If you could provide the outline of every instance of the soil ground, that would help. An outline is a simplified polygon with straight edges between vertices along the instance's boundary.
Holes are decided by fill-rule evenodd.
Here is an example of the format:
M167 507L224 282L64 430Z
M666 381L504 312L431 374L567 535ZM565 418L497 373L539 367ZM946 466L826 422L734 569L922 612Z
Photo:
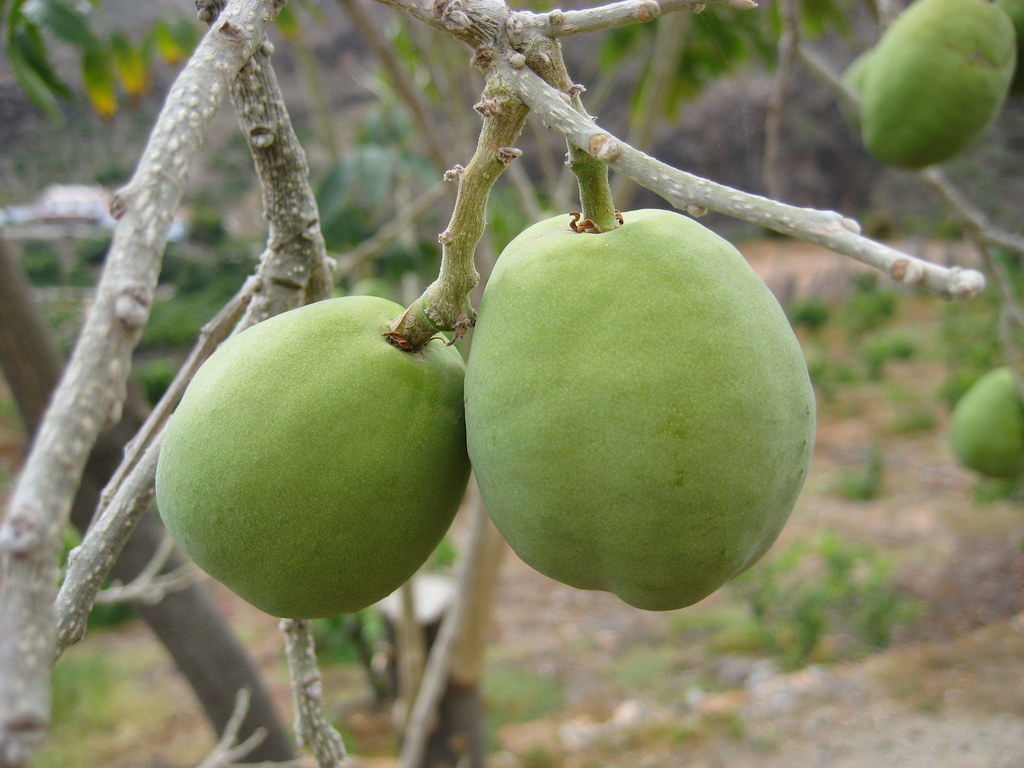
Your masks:
M946 408L936 398L947 365L935 350L942 301L905 295L891 326L912 331L919 346L911 359L888 362L881 380L858 377L820 400L817 443L809 481L787 528L768 559L797 541L812 541L825 529L892 559L891 588L919 608L911 619L893 623L890 647L875 652L830 634L813 664L790 670L773 654L727 639L740 626L745 603L728 587L694 607L666 614L637 611L607 594L576 591L540 576L509 552L504 560L490 641L487 697L492 709L491 764L497 768L595 767L652 768L1024 768L1024 504L1012 498L979 501L979 479L953 462L945 442ZM188 692L143 626L130 621L114 629L94 632L68 654L64 709L97 722L59 721L40 765L67 768L175 768L197 764L214 742ZM332 664L324 668L326 701L353 754L352 768L387 768L394 765L389 715L371 708L360 668ZM840 299L854 266L837 256L770 240L747 253L766 281L781 293ZM215 594L266 672L283 711L291 711L275 623L214 584ZM867 501L840 491L841 480L864 472L874 449L880 452L881 472ZM0 434L0 460L14 472L20 445L10 413ZM853 354L839 332L824 331L825 347L837 359ZM98 666L115 681L106 683L87 672ZM908 426L907 415L927 416Z

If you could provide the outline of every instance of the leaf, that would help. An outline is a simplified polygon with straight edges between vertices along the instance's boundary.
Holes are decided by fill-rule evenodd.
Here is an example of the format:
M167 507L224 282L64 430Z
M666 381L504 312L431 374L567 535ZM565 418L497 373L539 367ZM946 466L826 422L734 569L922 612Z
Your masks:
M8 59L16 79L28 98L53 121L60 124L65 122L53 90L32 65L24 59L18 47L11 47L8 51Z
M168 64L175 65L187 59L198 43L200 34L195 22L183 16L177 16L163 19L155 25L151 33L151 38L161 58Z
M102 117L109 119L116 114L118 107L117 89L113 63L113 56L106 51L87 51L83 57L82 68L83 81L88 98L95 111Z
M116 71L122 87L127 95L136 101L148 93L151 87L150 68L147 53L144 45L135 46L124 33L118 31L111 34L110 42Z
M41 83L56 98L73 98L73 91L57 74L51 63L43 40L38 27L18 13L12 12L11 24L8 37L8 56L13 63L16 59L31 70Z
M33 0L22 4L22 11L24 17L39 27L86 53L102 50L103 46L99 39L93 32L85 15L61 0Z
M276 18L276 22L278 29L282 36L286 41L293 41L299 37L301 33L300 23L297 13L292 6L284 6L279 12Z

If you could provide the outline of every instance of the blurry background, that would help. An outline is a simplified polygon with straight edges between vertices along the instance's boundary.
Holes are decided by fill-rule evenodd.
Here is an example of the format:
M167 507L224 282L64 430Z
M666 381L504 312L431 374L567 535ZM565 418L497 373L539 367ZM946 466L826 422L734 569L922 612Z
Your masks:
M536 574L510 555L501 573L483 688L491 761L495 766L976 766L1016 768L1024 764L1024 692L1019 683L1024 647L1024 510L1018 482L983 480L954 464L944 430L952 402L982 373L1000 364L995 290L963 305L896 287L846 258L710 213L703 222L733 240L776 293L802 341L818 398L820 424L812 473L789 526L766 560L696 607L665 614L640 613L607 595L574 591ZM273 32L278 77L309 160L329 250L340 263L336 290L411 300L437 274L437 238L450 213L456 186L439 187L443 170L468 161L476 142L479 77L462 45L389 9L351 0L295 2ZM0 233L63 352L72 344L110 241L106 197L130 177L166 91L203 29L180 0L105 0L94 12L95 28L137 47L139 85L104 103L100 86L78 77L79 51L54 38L46 49L75 94L46 114L28 98L8 68L0 71ZM702 15L672 14L655 23L564 41L570 74L589 88L584 101L603 126L673 166L749 191L765 194L763 160L766 108L776 56L777 10L768 2L754 12L711 6ZM196 765L214 740L169 657L127 606L98 607L87 639L70 650L55 670L55 729L37 764L62 768ZM253 270L266 236L249 151L226 104L197 160L164 260L157 302L136 354L134 377L149 403L160 397L200 329ZM955 222L909 174L885 168L868 157L829 92L798 69L786 102L780 197L787 202L840 211L861 221L867 233L941 263L976 263ZM363 765L392 766L396 743L387 704L387 624L375 610L316 623L330 717ZM560 139L533 120L518 143L524 154L494 188L480 269L529 221L578 206ZM1000 226L1019 232L1024 185L1024 97L1014 97L982 140L946 170ZM878 30L866 4L805 2L806 30L838 71L874 40ZM212 583L206 586L263 671L282 712L290 707L276 623ZM26 437L13 396L0 378L0 497L18 471ZM655 196L615 181L619 207L663 206ZM459 553L453 538L428 567L446 574ZM396 221L394 236L383 243L370 238ZM1006 256L1005 265L1019 278L1020 264Z

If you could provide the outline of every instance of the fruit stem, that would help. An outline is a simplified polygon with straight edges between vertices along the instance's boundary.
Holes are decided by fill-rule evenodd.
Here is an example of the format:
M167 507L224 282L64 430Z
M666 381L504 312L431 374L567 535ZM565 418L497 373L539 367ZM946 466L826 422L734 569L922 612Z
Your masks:
M474 107L483 117L477 148L465 169L458 166L444 174L446 179L458 179L458 191L450 223L437 238L443 247L438 278L401 315L393 320L385 336L403 350L418 351L442 331L454 333L454 340L458 339L475 323L475 311L470 304L469 294L480 279L474 261L476 246L482 236L486 223L486 210L490 189L504 170L521 152L511 146L523 128L529 108L503 88L492 70L487 70L487 83L480 102Z
M577 178L583 220L590 220L595 226L597 231L608 231L617 228L620 224L612 197L607 165L584 149L567 141L568 153L567 165ZM581 93L586 89L570 80L558 39L540 37L525 52L528 66L550 85L566 95L572 108L584 115L588 115L581 99Z

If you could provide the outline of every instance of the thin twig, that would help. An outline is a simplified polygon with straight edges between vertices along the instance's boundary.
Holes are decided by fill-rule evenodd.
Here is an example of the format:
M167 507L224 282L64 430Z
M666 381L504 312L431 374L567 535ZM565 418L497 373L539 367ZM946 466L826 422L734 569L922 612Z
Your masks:
M961 300L975 295L984 288L984 276L976 270L942 267L904 253L860 235L858 223L835 212L796 207L721 185L674 168L623 143L592 120L570 108L558 94L527 68L518 68L497 59L508 87L552 127L608 164L661 196L674 206L694 215L713 210L822 246L846 255L884 272L900 283L917 285L947 298Z
M324 712L321 677L317 665L311 628L309 620L282 619L279 626L285 637L285 647L295 712L295 732L298 743L311 751L319 768L338 768L346 756L343 742L339 734L329 723Z
M132 353L150 313L165 239L184 189L186 174L229 83L262 40L280 0L236 0L204 38L171 89L132 181L115 195L112 210L118 222L96 294L67 367L38 432L17 483L0 534L0 668L0 767L11 768L27 765L45 737L50 719L50 667L55 651L54 605L61 538L87 457L102 427L120 417Z
M784 196L783 181L784 176L782 159L783 127L788 93L799 57L800 43L799 12L796 0L780 0L780 12L782 27L778 43L778 53L779 63L773 78L771 92L766 105L765 138L763 172L765 187L770 196L780 198Z
M250 279L202 330L195 346L162 397L126 449L124 458L102 493L99 507L91 525L79 546L71 553L55 604L57 627L55 658L85 635L88 615L110 569L141 516L149 509L153 494L153 480L162 437L162 430L196 371L230 333L252 296Z
M371 236L348 251L338 256L335 272L336 279L342 279L367 260L371 258L407 231L421 214L444 196L448 189L444 183L438 183L428 189L404 208Z
M271 768L301 768L302 760L252 763L243 761L265 738L265 731L261 728L256 730L242 742L238 742L239 732L248 711L250 699L250 691L246 688L238 690L231 715L215 747L197 768Z
M417 697L407 722L399 762L400 768L417 768L421 765L436 717L437 708L446 687L453 654L468 606L468 597L472 592L472 585L480 571L484 540L487 534L489 519L475 484L471 482L468 508L470 512L468 533L463 547L464 555L460 562L456 598L443 619L431 651Z

